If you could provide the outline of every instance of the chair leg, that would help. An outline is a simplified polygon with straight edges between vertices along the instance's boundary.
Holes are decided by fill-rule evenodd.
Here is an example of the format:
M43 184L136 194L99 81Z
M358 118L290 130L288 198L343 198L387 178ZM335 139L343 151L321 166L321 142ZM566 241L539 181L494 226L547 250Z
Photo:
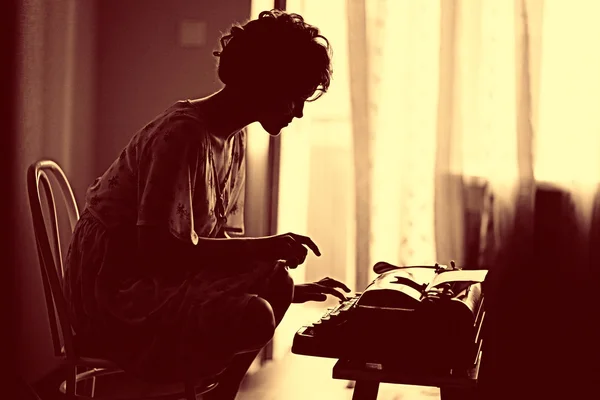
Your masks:
M80 393L85 393L85 395L93 398L95 393L95 376L90 379L85 379L76 383L77 389ZM90 367L83 367L79 366L77 372L82 373L89 372L94 369Z
M72 366L74 367L68 367L67 377L66 378L66 382L65 395L66 399L75 399L76 391L76 384L77 366Z
M96 382L96 377L94 376L91 381L91 390L90 397L93 398L94 398L95 394Z

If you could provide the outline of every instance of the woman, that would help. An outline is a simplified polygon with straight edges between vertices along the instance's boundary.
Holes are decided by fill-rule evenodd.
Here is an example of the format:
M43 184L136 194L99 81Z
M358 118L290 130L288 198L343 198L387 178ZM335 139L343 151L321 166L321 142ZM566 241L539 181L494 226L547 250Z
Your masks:
M85 209L76 227L66 261L66 295L69 301L79 344L88 354L109 357L127 370L144 378L168 382L220 373L220 385L209 398L234 398L241 380L257 353L272 337L291 302L322 301L329 295L345 298L338 288L350 292L344 284L328 278L312 284L294 285L286 269L303 264L309 249L319 256L319 250L310 238L293 233L261 238L227 238L226 229L242 228L245 146L245 127L257 120L270 135L275 135L294 118L302 118L303 104L326 91L330 83L331 69L329 44L316 28L305 23L301 16L273 10L242 26L235 26L221 40L222 51L213 53L219 58L218 74L225 88L205 98L177 102L136 133L109 169L88 188Z

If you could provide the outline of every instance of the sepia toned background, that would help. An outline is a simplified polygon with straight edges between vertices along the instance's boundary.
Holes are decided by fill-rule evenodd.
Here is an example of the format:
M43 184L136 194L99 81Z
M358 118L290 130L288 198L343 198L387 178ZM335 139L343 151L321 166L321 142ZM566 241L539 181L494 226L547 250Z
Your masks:
M257 126L250 126L245 216L247 235L255 236L292 231L311 236L323 251L323 257L309 257L305 265L293 272L297 283L332 276L359 292L373 279L372 265L379 260L401 265L457 262L460 266L490 268L492 309L484 381L491 390L515 390L516 382L527 382L532 393L577 390L595 369L583 366L597 354L590 340L597 315L593 284L598 276L600 152L600 23L600 3L591 0L288 0L285 8L319 27L332 44L334 77L329 93L305 108L305 117L296 121L274 142ZM15 116L14 175L8 195L13 202L14 229L10 231L18 250L13 265L16 297L11 301L17 337L15 370L28 384L36 385L56 369L26 193L25 169L39 158L52 158L63 167L82 209L86 187L107 168L133 133L174 101L206 95L220 88L212 52L231 23L242 23L273 7L272 0L23 0L18 2ZM331 302L292 306L263 358L270 360L254 367L238 398L305 398L352 398L345 382L330 379L332 361L294 356L289 351L295 330L319 317ZM381 390L381 399L438 397L437 389L388 386Z

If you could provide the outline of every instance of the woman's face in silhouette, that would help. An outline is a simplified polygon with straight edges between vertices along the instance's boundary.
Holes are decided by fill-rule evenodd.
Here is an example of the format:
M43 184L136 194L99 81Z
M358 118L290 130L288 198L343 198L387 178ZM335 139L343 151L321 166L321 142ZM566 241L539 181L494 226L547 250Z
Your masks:
M272 136L276 136L280 133L282 129L288 126L292 122L293 118L302 118L303 114L304 104L309 96L296 95L289 93L283 94L272 93L266 98L261 99L262 106L259 121L263 128Z

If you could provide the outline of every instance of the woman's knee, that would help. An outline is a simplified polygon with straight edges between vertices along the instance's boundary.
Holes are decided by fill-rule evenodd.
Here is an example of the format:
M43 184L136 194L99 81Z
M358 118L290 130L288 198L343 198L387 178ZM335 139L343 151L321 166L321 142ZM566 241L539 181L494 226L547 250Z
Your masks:
M293 291L294 283L292 276L288 272L287 268L281 266L276 272L271 280L270 284L270 288L274 291L279 291L286 294L285 298L289 297L290 302L293 295Z
M268 301L260 297L253 297L246 307L245 320L248 330L246 337L246 343L242 346L244 351L259 350L271 340L274 334L276 326L276 322L272 308Z
M277 325L281 320L291 304L293 299L294 283L293 279L286 268L280 268L273 276L270 281L266 292L263 297L269 301L274 313Z

